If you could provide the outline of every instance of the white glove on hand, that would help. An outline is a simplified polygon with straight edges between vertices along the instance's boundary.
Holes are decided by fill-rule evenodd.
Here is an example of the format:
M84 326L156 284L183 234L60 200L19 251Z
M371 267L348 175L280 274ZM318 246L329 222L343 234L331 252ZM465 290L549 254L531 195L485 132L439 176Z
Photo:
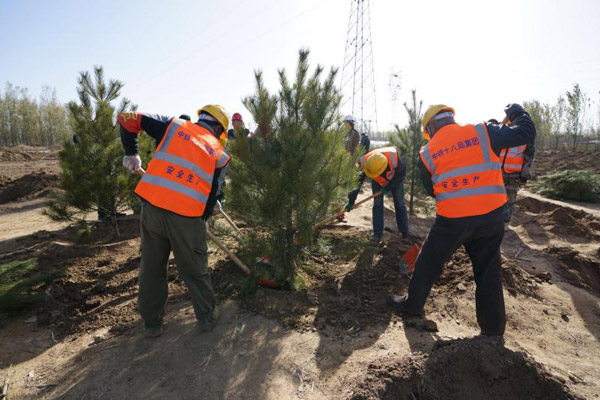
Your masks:
M125 167L133 173L134 173L141 169L141 166L142 162L140 156L136 154L137 155L128 156L124 156L123 161L123 166Z

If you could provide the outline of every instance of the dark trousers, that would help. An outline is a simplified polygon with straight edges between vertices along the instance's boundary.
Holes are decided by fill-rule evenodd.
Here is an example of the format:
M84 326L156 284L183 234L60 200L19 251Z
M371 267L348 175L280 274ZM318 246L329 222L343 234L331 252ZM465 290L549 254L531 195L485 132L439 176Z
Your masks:
M208 266L208 261L206 237L206 223L200 217L196 218L185 217L154 206L150 203L144 202L142 206L141 217L141 232L142 254L139 282L138 308L147 328L162 325L168 293L168 261L171 250L173 251L177 268L189 291L196 316L199 322L203 323L211 320L216 301Z
M402 181L395 187L388 187L393 197L395 215L398 229L401 234L408 235L408 218L404 198L404 182ZM375 198L372 209L373 231L375 236L380 237L382 236L384 228L384 196L382 195ZM373 194L382 190L382 187L376 182L372 180L372 188Z
M460 246L463 245L473 265L474 277L476 284L476 308L477 320L483 335L504 335L506 322L501 273L501 258L500 247L504 236L503 221L499 221L475 226L450 222L441 222L437 219L427 237L415 265L415 270L410 281L406 306L412 312L418 312L422 311L433 284L438 280L443 266Z

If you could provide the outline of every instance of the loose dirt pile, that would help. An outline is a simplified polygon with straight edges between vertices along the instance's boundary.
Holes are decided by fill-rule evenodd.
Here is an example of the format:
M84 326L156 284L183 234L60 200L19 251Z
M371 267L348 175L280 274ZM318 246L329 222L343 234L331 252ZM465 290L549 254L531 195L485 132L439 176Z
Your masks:
M368 232L341 226L324 230L320 236L332 239L332 254L324 256L312 256L302 270L311 286L306 290L291 292L281 292L261 289L254 297L243 302L243 307L258 314L279 320L287 327L301 331L322 330L337 328L342 331L358 332L368 327L387 326L390 319L390 311L385 302L386 293L404 291L409 279L399 273L399 262L401 255L415 243L408 240L393 241L382 245L379 250L368 243Z
M569 169L586 169L600 174L600 165L597 158L597 151L593 150L586 151L580 150L575 151L569 150L545 150L536 152L534 166L534 171L536 175L543 175L552 173L557 171Z
M357 384L351 399L356 400L382 400L386 399L405 400L497 399L526 400L582 399L573 393L541 365L524 353L515 352L505 348L497 339L480 337L466 340L439 341L429 355L418 353L399 360L391 358L369 364L366 379Z
M472 264L465 250L462 246L446 264L438 281L435 286L440 293L449 293L451 297L453 293L462 293L468 290L474 290L475 285ZM516 260L503 257L502 262L502 275L504 287L512 296L522 295L528 297L539 298L538 289L538 283L542 281L540 278L531 275L524 270L519 262Z
M36 275L60 270L63 277L46 284L32 288L32 293L45 293L45 302L33 311L39 324L50 327L56 334L64 334L90 331L104 327L110 327L116 334L128 330L133 322L138 318L135 306L131 301L137 294L137 283L139 267L139 241L131 240L139 235L139 220L135 215L119 221L121 236L115 241L111 225L107 223L95 223L89 244L77 245L78 228L74 227L53 233L41 232L15 240L15 244L18 250L0 257L2 263L14 260L36 259L40 268L36 270ZM170 290L176 295L183 292L183 284L175 274L170 274L170 281L176 284Z
M547 253L552 255L564 264L564 275L567 280L574 285L592 291L596 293L600 293L600 261L596 258L583 254L569 247L553 246L546 249Z
M393 240L386 243L379 249L369 246L367 232L341 227L327 229L323 236L334 238L331 255L324 257L312 256L314 264L310 264L303 270L312 286L308 289L295 292L286 292L260 289L254 297L250 297L243 302L243 307L260 315L279 320L287 327L301 331L336 329L356 331L389 323L391 316L390 308L384 303L387 293L405 293L410 278L399 273L399 261L404 253L414 244L414 240ZM446 296L453 298L468 291L473 292L475 286L471 261L462 247L445 266L440 277L434 288L437 292L436 297ZM529 275L517 260L504 258L502 269L504 286L510 295L539 298L538 284L549 278ZM235 283L223 281L222 276L231 272L217 266L213 279L218 288L217 292L235 292ZM353 247L354 251L348 252L340 246ZM429 302L427 307L436 307Z
M59 179L58 175L50 174L43 172L35 172L23 176L17 179L0 181L0 204L22 200L28 200L47 196L50 192L58 186Z
M5 162L26 161L30 161L34 159L32 155L22 151L18 151L12 150L4 149L0 151L0 161Z
M547 238L549 232L558 238L570 243L587 243L600 240L600 221L584 211L558 205L553 203L542 201L529 197L525 197L515 201L516 209L516 218L514 218L512 223L517 226L522 226L526 228L529 234L532 239L543 240Z

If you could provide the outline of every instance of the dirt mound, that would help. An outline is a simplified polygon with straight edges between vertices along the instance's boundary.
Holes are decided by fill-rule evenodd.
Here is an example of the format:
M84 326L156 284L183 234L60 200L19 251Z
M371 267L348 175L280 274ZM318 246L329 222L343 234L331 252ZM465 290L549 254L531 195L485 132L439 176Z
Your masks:
M390 311L384 300L388 293L404 291L409 279L399 273L399 259L414 243L408 240L395 240L385 244L379 249L373 247L368 244L368 232L355 229L347 229L340 227L322 231L322 237L329 237L333 240L331 254L323 256L314 256L307 262L302 271L310 285L308 289L292 292L260 289L255 296L243 301L243 307L251 311L270 318L278 319L287 327L301 331L322 330L333 328L347 332L354 333L369 327L386 327L390 317ZM219 286L218 275L215 280Z
M595 229L597 222L584 211L571 209L564 207L560 207L546 215L542 216L541 221L547 225L552 233L559 235L569 234L590 239L591 240L599 239Z
M30 312L35 313L38 324L47 325L55 334L66 334L91 331L108 326L114 334L127 331L139 318L136 307L137 285L140 261L138 240L131 240L139 235L139 217L130 216L118 221L122 237L115 239L112 228L109 223L96 223L87 245L77 245L79 227L70 227L58 232L40 232L17 240L18 246L23 249L12 256L8 254L0 257L2 263L17 259L28 259L35 258L40 267L38 273L61 271L62 277L51 282L32 288L32 293L43 293L46 301ZM185 286L172 266L169 270L169 287L175 301L185 292Z
M0 161L5 162L29 161L33 160L33 156L25 151L20 151L5 149L0 150Z
M550 202L542 201L532 197L523 197L515 201L515 205L524 211L534 214L547 213L555 210L561 206Z
M50 174L43 172L37 172L26 175L14 180L5 183L1 186L0 193L0 204L2 204L19 200L27 200L47 196L52 190L58 186L59 179L58 175Z
M571 169L586 169L600 174L600 165L597 160L597 151L593 150L586 151L580 150L575 151L555 150L546 150L542 151L536 151L534 166L535 175L543 175L562 170Z
M480 337L466 340L457 340L438 342L430 355L419 353L400 360L391 359L370 363L365 381L358 383L350 398L354 400L404 399L408 400L495 399L529 400L580 399L542 366L526 354L512 351L506 348L496 339Z
M585 151L581 150L574 151L570 150L544 150L542 151L537 151L535 155L535 161L533 167L536 175L545 175L554 172L567 169L586 169L600 174L600 167L598 164L598 152L594 150Z
M442 292L464 292L470 288L474 288L475 286L471 261L463 247L461 247L446 264L438 281L435 286ZM517 260L509 259L503 257L502 264L502 275L504 288L513 296L522 295L528 297L539 298L539 288L537 283L539 280L525 271Z
M600 262L598 259L582 254L570 247L552 246L545 250L563 263L565 267L563 274L569 282L577 286L600 293Z
M526 227L530 236L535 236L541 239L549 232L562 239L572 243L588 243L600 239L600 221L584 211L562 206L548 202L529 197L525 197L520 199L515 203L517 207L515 211L516 218L513 219L515 225Z

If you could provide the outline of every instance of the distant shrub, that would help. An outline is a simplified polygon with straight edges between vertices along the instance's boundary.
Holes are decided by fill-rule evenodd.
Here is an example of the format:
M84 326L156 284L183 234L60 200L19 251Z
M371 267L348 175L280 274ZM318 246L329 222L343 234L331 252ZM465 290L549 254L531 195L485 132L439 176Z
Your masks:
M600 202L600 175L587 170L564 170L540 177L533 189L538 193L549 198L580 201L585 202Z

